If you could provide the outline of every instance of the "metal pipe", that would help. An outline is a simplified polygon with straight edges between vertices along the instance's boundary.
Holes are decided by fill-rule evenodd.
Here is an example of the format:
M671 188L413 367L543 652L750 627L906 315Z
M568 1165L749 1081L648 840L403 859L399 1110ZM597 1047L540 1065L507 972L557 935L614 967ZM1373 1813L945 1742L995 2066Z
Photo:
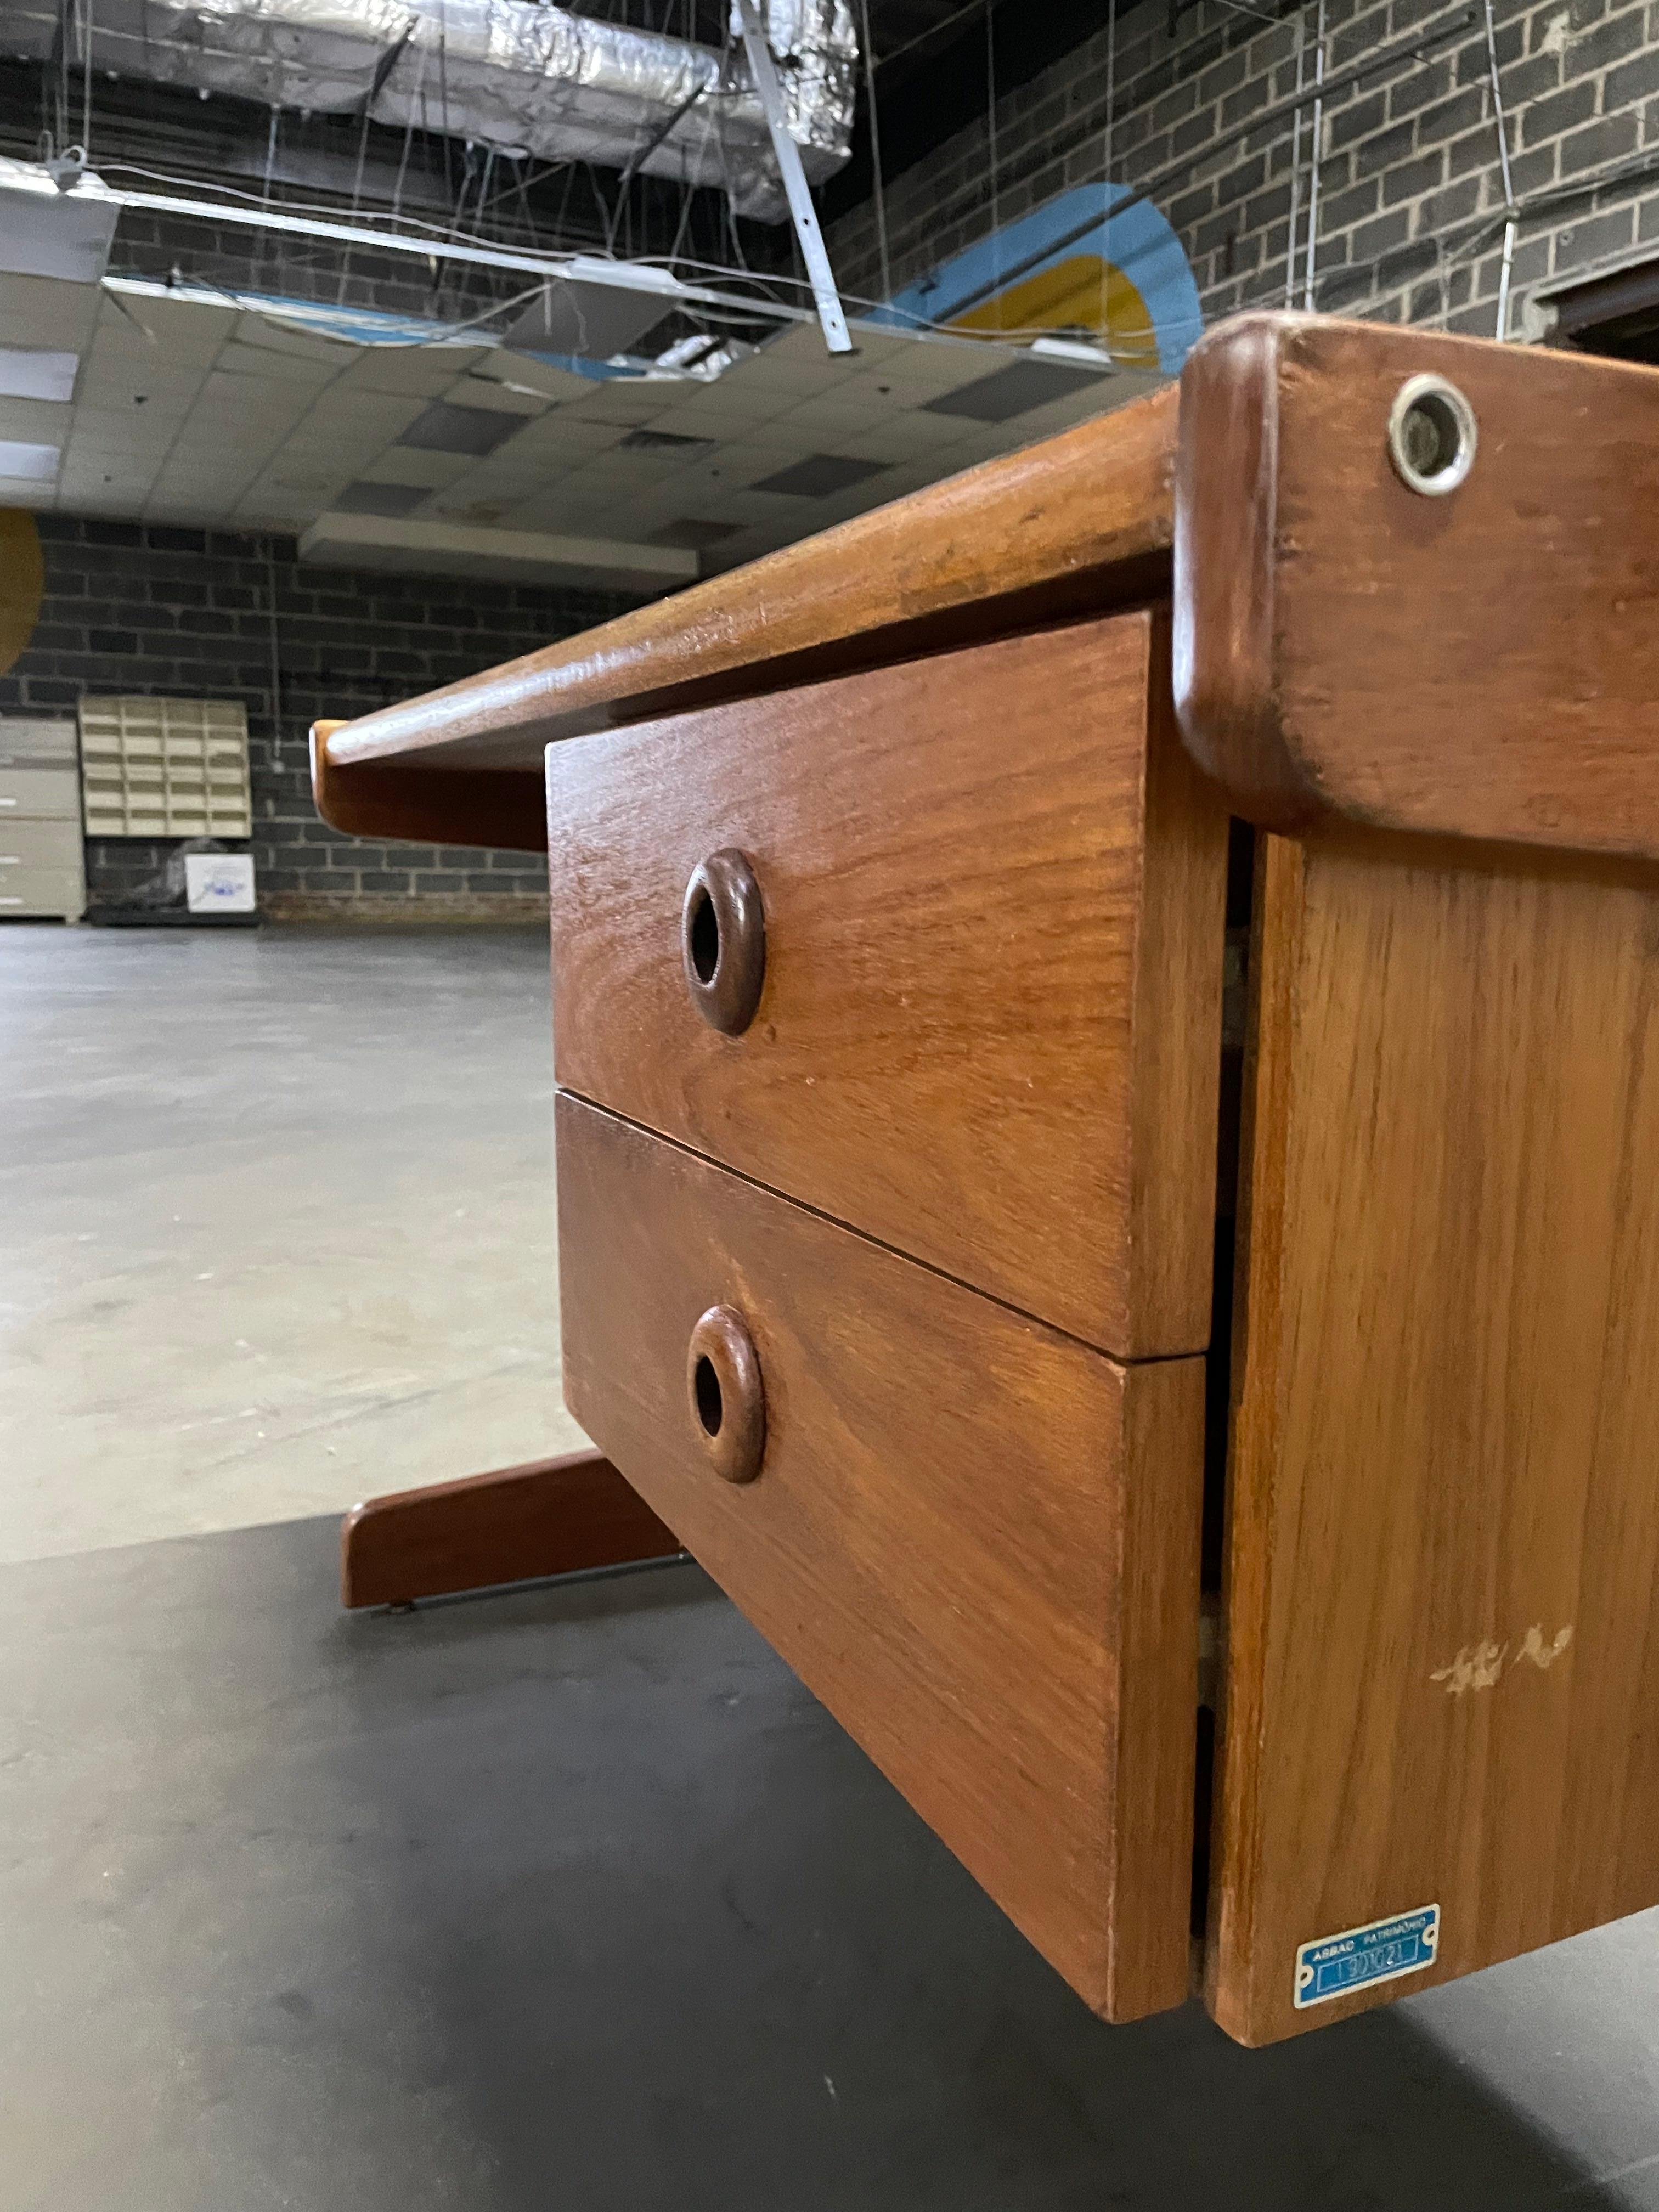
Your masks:
M97 0L95 22L88 3L88 51L96 66L120 75L313 112L363 114L390 127L428 127L501 151L647 170L684 183L723 185L738 212L775 222L787 216L759 94L720 50L531 0ZM849 155L860 53L851 0L762 0L770 46L784 63L781 89L789 133L813 182L823 182ZM0 51L37 61L58 56L60 0L7 0L0 7ZM703 104L718 106L720 131L700 130Z

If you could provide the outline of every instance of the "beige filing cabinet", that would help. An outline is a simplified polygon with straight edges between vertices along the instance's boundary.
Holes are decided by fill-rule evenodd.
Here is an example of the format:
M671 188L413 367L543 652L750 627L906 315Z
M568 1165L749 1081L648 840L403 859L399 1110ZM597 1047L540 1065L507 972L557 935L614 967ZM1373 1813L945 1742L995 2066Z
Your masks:
M67 921L79 920L86 903L76 726L73 721L27 718L0 718L0 918L61 917Z

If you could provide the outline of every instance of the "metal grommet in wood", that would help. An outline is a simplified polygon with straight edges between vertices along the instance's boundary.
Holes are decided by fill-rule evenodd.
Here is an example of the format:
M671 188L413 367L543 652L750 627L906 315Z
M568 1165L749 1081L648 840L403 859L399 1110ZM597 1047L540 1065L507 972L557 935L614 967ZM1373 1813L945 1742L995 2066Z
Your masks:
M1468 479L1478 445L1478 427L1473 407L1457 386L1438 374L1419 374L1407 380L1395 397L1388 422L1388 448L1395 472L1410 490L1425 496L1442 496L1455 491Z
M766 1412L763 1381L757 1350L743 1316L732 1306L721 1304L707 1309L693 1328L688 1348L686 1374L689 1408L693 1425L714 1471L729 1483L744 1484L753 1480L761 1471L766 1441Z
M759 885L748 858L736 848L725 848L699 863L688 882L682 908L682 955L687 986L698 1012L712 1026L727 1035L740 1035L753 1020L763 990L766 952L764 913Z

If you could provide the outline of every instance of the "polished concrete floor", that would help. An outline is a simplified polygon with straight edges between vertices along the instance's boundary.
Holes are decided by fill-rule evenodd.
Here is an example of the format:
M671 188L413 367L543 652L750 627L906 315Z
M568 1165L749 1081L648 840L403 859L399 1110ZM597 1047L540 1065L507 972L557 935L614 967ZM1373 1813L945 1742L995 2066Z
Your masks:
M342 1618L332 1603L334 1526L328 1519L0 1567L0 2205L7 2212L1600 2212L1659 2207L1659 1929L1655 1915L1262 2053L1231 2045L1195 2007L1129 2029L1103 2027L1041 1962L773 1655L690 1565L389 1615Z
M552 1454L582 1442L559 1400L550 1155L551 1065L546 939L538 933L112 931L10 926L0 939L0 1560L337 1510L368 1494Z
M0 2212L1659 2212L1659 1913L1261 2053L1237 2050L1194 2008L1126 2030L1093 2021L696 1569L684 1565L366 1618L337 1610L334 1508L356 1492L556 1445L545 1141L546 1000L539 945L478 938L153 939L0 931L5 1058L0 1509Z

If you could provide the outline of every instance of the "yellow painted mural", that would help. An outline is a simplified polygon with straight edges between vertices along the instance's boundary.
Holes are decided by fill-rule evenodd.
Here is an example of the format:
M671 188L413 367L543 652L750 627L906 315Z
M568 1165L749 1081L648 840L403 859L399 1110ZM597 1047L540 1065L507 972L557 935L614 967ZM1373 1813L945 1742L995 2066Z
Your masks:
M949 327L963 333L999 336L1010 332L1054 331L1107 337L1113 358L1131 365L1158 366L1158 344L1152 318L1138 288L1124 272L1092 253L1081 253L1048 265L955 319Z

